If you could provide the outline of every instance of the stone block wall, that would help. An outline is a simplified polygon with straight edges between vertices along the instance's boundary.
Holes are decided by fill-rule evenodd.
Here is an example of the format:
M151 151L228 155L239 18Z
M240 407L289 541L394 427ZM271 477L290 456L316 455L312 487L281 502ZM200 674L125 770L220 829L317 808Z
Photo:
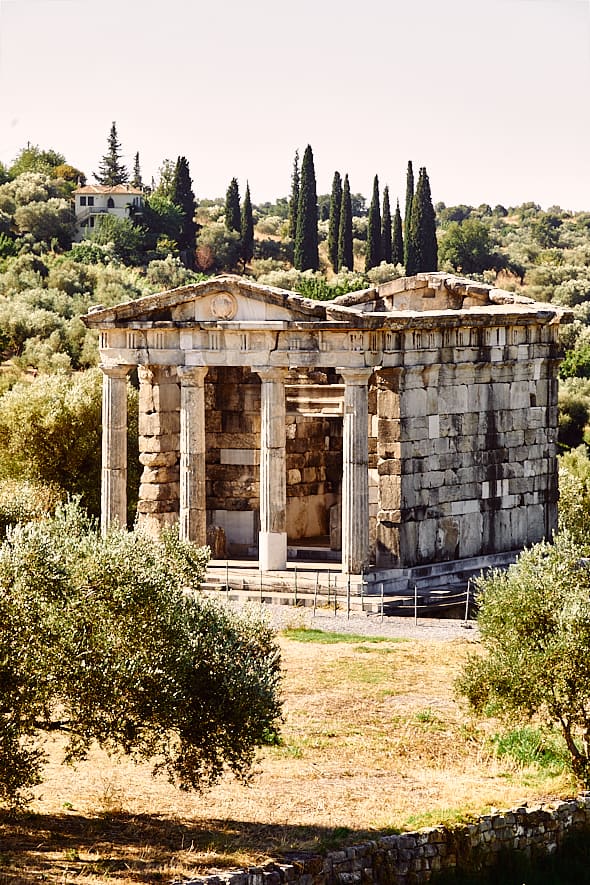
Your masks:
M206 377L207 501L208 524L223 524L228 540L228 554L245 553L258 543L260 423L261 419L260 380L256 373L240 367L225 367L221 369L210 369ZM288 412L286 423L287 527L289 540L329 535L329 515L331 506L337 501L342 472L342 421L337 418Z
M287 506L287 533L290 540L329 535L330 509L339 499L342 470L342 421L338 418L288 413L286 418Z
M411 566L422 562L443 561L516 549L550 535L556 524L557 487L556 468L558 343L556 337L557 327L523 326L414 331L405 334L402 366L382 370L378 382L378 465L381 508L377 533L377 562L383 566Z
M157 535L163 526L171 525L178 521L180 487L179 483L180 417L180 389L175 366L140 366L138 370L139 380L139 460L143 467L140 484L138 506L138 523L150 534Z
M477 872L492 866L502 852L518 851L530 858L540 858L557 850L567 835L590 827L590 795L584 794L576 799L561 802L554 806L519 807L513 810L484 816L472 824L434 828L383 837L321 856L312 856L301 853L278 863L231 872L225 872L183 881L182 885L411 885L435 881L437 873L445 871Z

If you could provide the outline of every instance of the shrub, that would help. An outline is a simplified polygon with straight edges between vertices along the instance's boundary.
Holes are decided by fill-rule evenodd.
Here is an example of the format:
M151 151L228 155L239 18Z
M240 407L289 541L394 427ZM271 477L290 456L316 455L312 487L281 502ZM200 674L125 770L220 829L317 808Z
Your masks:
M54 484L67 493L80 496L84 506L97 515L100 509L102 372L96 368L74 375L62 373L39 376L31 382L19 382L0 398L0 476L4 478L18 478L46 484ZM137 422L137 391L129 387L129 415L128 424L129 454L128 475L130 516L133 520L139 482Z
M183 788L201 789L217 781L226 768L245 780L257 746L279 727L279 654L270 628L254 618L241 618L220 606L201 598L196 592L207 561L206 551L179 542L170 532L158 543L141 533L117 531L102 539L74 502L58 509L54 517L16 527L0 547L0 800L12 805L25 802L29 788L40 781L44 757L42 740L47 732L62 731L69 737L65 757L70 763L83 759L94 741L110 752L156 760L154 771L162 771Z
M568 532L557 533L553 544L541 543L523 552L516 563L505 572L495 571L488 577L477 581L479 610L478 621L485 657L480 654L471 656L457 684L458 691L465 696L476 711L501 715L510 720L525 723L536 715L559 728L565 741L574 773L587 787L590 783L590 703L590 570L586 558L590 551Z
M58 506L64 499L63 491L55 486L35 482L11 479L0 480L0 538L5 539L7 527L40 519L53 514Z

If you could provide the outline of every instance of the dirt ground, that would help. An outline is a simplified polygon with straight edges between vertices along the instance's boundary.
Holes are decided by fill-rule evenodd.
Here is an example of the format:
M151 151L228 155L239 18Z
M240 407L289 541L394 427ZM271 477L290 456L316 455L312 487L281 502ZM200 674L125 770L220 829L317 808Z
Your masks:
M544 795L570 795L575 787L565 776L549 778L497 758L490 737L498 723L473 721L454 697L453 682L467 654L477 649L477 632L456 622L414 623L412 619L347 618L319 615L312 624L307 611L295 610L268 613L281 628L305 626L360 636L329 644L280 637L284 667L284 722L281 745L261 750L249 786L227 779L203 797L181 792L161 779L152 779L149 766L113 761L97 749L77 770L62 766L59 740L49 745L50 761L29 815L13 820L0 817L0 885L21 882L163 882L209 870L262 862L297 849L316 851L345 842L351 844L378 832L411 829L517 804Z

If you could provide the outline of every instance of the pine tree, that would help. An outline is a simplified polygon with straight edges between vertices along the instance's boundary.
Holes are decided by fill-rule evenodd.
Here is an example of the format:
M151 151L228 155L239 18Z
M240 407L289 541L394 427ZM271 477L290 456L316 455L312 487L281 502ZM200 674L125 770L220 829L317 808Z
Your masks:
M131 185L136 188L143 188L139 157L139 152L137 152L134 159L133 174L131 181Z
M437 256L436 223L434 209L432 203L429 181L426 168L422 167L419 173L419 177L413 201L412 212L410 223L410 234L413 246L414 263L409 270L406 266L406 274L411 275L421 272L437 271Z
M294 264L297 270L317 270L319 266L318 237L318 213L316 183L312 147L308 145L305 150L301 168L300 188L297 215L297 224L294 259Z
M113 121L108 139L108 149L106 154L102 158L100 164L99 172L93 174L97 182L102 185L109 186L114 186L127 183L129 176L126 168L121 161L121 145L118 139L116 127L116 123Z
M341 208L341 212L339 228L338 261L339 269L346 268L350 271L354 270L353 249L352 210L352 203L348 175L346 174L344 179Z
M378 266L381 260L381 220L378 176L375 175L374 180L372 197L368 215L367 240L365 268L365 272L374 267Z
M404 265L404 244L402 230L402 223L399 205L399 200L397 200L396 206L396 210L393 221L392 244L392 263L396 265L399 264Z
M248 262L252 259L254 252L254 228L253 217L249 185L247 181L245 196L242 204L241 221L241 255L245 269Z
M296 149L293 167L291 194L289 206L289 236L293 241L296 239L297 227L297 218L299 198L300 186L299 159L299 154Z
M236 177L232 179L226 193L225 208L225 226L230 231L235 231L239 233L241 229L241 220L240 203L238 183Z
M405 204L404 227L403 231L404 241L404 263L406 266L406 274L411 275L407 268L409 257L411 263L414 264L410 232L410 224L413 198L414 194L414 179L412 163L409 160L407 170L406 199Z
M196 237L198 226L195 221L196 204L190 174L188 160L183 156L178 158L174 170L171 187L171 196L172 202L179 206L183 212L178 238L178 242L181 259L186 267L194 268L195 262Z
M392 263L392 221L391 216L388 186L385 186L383 194L382 219L381 230L381 261Z
M330 204L328 244L328 251L329 259L335 272L339 271L338 258L339 232L342 198L342 183L340 174L336 171L334 174Z

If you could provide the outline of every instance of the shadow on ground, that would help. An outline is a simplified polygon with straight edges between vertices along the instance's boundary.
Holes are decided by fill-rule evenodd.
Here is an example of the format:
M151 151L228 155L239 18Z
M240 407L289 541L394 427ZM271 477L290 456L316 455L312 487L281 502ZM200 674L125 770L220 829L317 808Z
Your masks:
M346 844L354 844L377 834L343 827L333 828L265 825L257 823L228 820L187 821L147 815L111 814L103 816L84 816L73 812L61 814L0 814L0 885L45 881L145 883L165 882L215 869L235 868L277 860L288 860L304 854L316 854Z

